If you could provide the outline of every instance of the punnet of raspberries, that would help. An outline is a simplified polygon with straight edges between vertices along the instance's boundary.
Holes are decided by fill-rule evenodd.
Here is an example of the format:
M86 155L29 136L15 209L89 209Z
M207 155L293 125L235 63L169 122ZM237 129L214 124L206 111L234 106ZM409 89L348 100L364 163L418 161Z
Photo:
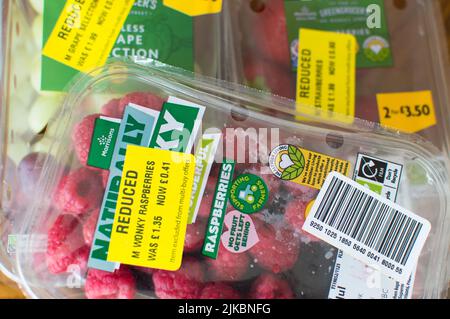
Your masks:
M101 108L101 114L86 115L72 130L72 140L76 163L71 169L65 169L52 195L53 203L52 214L57 216L49 227L45 262L50 274L64 274L76 266L85 277L83 290L86 297L92 299L127 299L142 295L164 299L286 299L302 297L301 279L298 275L299 269L310 269L308 264L303 264L303 254L309 253L308 244L318 248L322 243L301 229L306 217L306 208L317 194L316 190L278 179L270 171L261 157L251 163L247 160L255 156L255 149L249 149L242 156L245 162L236 164L235 177L240 174L252 174L262 177L269 191L269 199L264 210L250 215L258 238L256 242L242 252L230 251L220 242L216 259L202 256L202 249L213 205L218 180L219 164L215 163L206 184L195 223L187 225L182 266L176 271L123 265L113 273L87 268L88 257L100 215L100 208L108 181L109 171L88 166L87 162L95 121L101 115L121 118L127 104L132 103L157 110L161 109L164 99L148 93L135 92L110 101ZM236 209L228 203L225 208L228 213ZM243 145L238 143L234 145L234 151L240 151ZM282 51L272 50L273 56L281 56ZM270 46L269 42L260 45ZM228 227L224 226L223 233Z

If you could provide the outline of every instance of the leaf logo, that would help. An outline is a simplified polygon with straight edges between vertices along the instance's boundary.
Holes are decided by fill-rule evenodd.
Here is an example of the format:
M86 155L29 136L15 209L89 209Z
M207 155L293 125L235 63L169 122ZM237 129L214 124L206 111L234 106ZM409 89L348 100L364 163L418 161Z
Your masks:
M304 169L305 163L305 159L303 153L296 147L292 145L289 145L288 150L288 155L293 164L285 169L284 170L281 176L282 181L283 180L292 180L300 176L302 173Z

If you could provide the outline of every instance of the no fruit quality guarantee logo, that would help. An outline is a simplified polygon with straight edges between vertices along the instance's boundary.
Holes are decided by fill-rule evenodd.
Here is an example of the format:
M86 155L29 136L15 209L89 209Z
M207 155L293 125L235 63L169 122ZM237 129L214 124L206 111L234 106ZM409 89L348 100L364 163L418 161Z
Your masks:
M269 162L270 168L273 174L279 178L288 181L293 180L300 176L304 170L305 162L305 158L302 152L298 147L291 145L280 145L273 149L269 157Z

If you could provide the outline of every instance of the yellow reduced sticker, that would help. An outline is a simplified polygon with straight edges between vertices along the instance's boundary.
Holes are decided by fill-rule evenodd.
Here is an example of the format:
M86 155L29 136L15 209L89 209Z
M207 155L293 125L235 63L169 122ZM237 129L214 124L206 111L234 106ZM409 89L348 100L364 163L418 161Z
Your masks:
M357 42L353 35L307 29L301 28L299 34L299 46L297 80L297 91L296 98L298 111L304 114L318 116L330 120L346 123L353 123L355 111L355 82Z
M43 55L48 57L79 71L86 72L103 65L108 58L123 25L134 3L134 0L123 0L119 1L107 0L67 0L66 4L43 50Z
M119 191L108 256L108 261L131 265L175 271L181 266L182 257L194 175L195 159L193 155L158 149L129 145L127 149Z
M278 146L272 150L269 156L269 166L273 174L284 181L288 181L318 189L320 190L329 173L334 171L348 176L350 165L349 161L342 160L319 153L314 152L292 145L284 144Z
M385 126L391 128L407 133L415 133L430 127L436 125L436 118L432 94L432 91L419 91L415 92L389 93L381 94L377 94L377 100L380 119L380 123Z
M163 0L163 4L166 6L190 16L196 16L201 15L218 13L222 11L222 0Z

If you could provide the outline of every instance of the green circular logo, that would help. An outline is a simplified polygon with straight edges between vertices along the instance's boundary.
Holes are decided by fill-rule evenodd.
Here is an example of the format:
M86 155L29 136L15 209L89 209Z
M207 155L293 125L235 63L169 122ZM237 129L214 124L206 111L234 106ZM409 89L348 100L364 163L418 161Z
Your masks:
M234 208L243 213L250 214L256 213L262 209L265 205L267 201L269 196L269 192L267 186L262 178L258 176L251 174L242 174L235 179L231 187L230 192L230 201Z

